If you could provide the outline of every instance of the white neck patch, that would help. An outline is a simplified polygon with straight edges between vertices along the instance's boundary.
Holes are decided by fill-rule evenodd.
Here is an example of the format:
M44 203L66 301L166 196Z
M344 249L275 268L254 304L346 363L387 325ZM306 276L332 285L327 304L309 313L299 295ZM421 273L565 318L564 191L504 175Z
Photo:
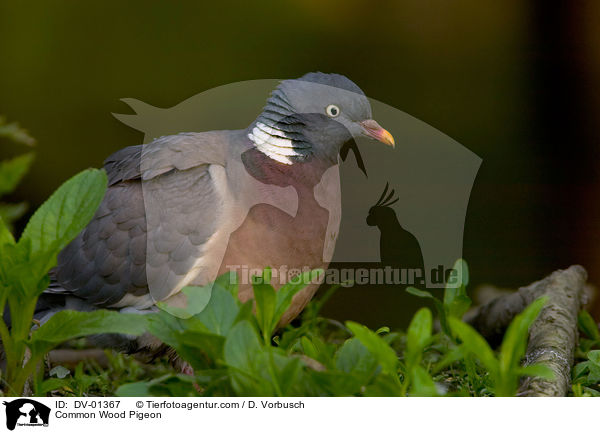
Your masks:
M272 159L285 164L290 165L294 163L290 157L304 156L295 149L293 143L292 139L288 138L285 132L267 125L261 122L257 122L256 125L248 135L248 138L255 144L257 149Z

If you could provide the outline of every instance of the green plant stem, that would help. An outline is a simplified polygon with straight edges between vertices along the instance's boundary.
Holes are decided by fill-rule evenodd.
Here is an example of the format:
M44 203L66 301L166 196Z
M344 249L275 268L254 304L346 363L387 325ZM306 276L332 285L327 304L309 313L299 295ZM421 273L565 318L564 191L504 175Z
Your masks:
M13 386L14 391L21 395L24 389L25 383L35 372L37 366L40 360L39 357L32 357L23 367L18 373L15 379Z
M407 396L408 389L410 384L410 373L408 369L405 372L404 377L404 381L401 383L400 394L403 397ZM399 377L398 380L399 382Z
M0 337L2 341L2 345L3 345L6 358L7 365L8 365L14 362L13 356L14 352L13 343L9 330L4 321L5 320L0 319Z
M11 351L6 351L7 355L6 373L8 385L18 395L22 393L26 377L23 381L19 378L26 372L25 366L20 365L25 356L26 346L25 342L28 338L37 299L37 297L31 301L24 303L19 308L15 308L14 304L17 300L9 300L9 306L11 311L12 325L10 336L6 341L10 341ZM12 314L14 311L19 311L18 315ZM4 324L6 331L8 330Z
M467 373L467 377L471 387L474 395L478 395L480 386L477 374L474 360L472 354L467 354L464 359L465 368Z
M275 390L277 396L282 396L282 392L280 388L279 384L277 380L277 375L275 374L274 367L274 363L273 352L272 348L269 347L269 361L268 365L269 373L270 374L274 384Z

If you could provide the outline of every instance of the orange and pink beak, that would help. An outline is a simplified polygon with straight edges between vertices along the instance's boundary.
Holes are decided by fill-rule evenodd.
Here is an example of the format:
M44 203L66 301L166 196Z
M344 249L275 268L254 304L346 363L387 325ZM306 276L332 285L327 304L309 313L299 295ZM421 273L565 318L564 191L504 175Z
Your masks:
M375 120L370 119L360 122L360 124L363 129L365 135L369 137L379 141L393 148L395 147L395 142L393 137L390 132L381 127Z

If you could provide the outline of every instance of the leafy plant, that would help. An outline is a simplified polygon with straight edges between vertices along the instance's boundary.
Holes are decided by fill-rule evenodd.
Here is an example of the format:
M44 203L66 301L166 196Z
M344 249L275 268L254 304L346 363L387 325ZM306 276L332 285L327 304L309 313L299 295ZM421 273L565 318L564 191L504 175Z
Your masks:
M28 131L23 128L16 122L7 123L6 117L0 116L0 138L4 138L9 140L15 143L23 144L29 146L33 146L35 143L35 139L30 135Z
M205 388L205 393L220 395L233 391L238 395L296 395L297 391L292 390L300 383L296 380L303 365L298 357L288 357L282 348L271 346L271 337L284 312L289 308L294 295L322 272L317 270L301 275L277 291L269 284L271 271L265 270L262 278L253 279L256 302L256 317L252 312L252 302L242 304L237 298L237 284L233 274L225 274L210 285L211 299L203 310L191 316L181 317L173 316L167 308L156 314L148 315L149 331L177 350L178 354L193 367L199 384ZM165 383L186 387L179 376L171 376L150 383L125 385L118 390L119 395L129 395L142 389L154 392L158 389L163 390ZM205 296L206 288L187 289L188 305L198 305L197 299ZM187 383L187 388L192 392L191 384Z
M471 304L471 300L468 296L466 290L469 280L469 273L467 263L462 259L458 259L451 272L449 280L444 291L443 301L434 296L431 292L418 289L414 287L409 287L405 290L409 293L419 297L428 298L432 300L437 311L443 331L452 338L451 330L448 322L449 318L453 318L462 319L463 315L469 308Z
M587 353L587 360L576 365L573 372L574 382L576 384L580 384L586 387L597 385L600 381L600 350L592 350Z
M581 333L578 349L575 356L581 361L576 363L572 371L572 388L575 396L600 396L600 349L600 333L598 325L587 311L583 310L578 315L578 326Z
M81 336L103 332L116 332L139 335L144 331L145 326L139 316L120 314L116 312L98 311L87 313L68 311L57 313L41 326L34 324L33 317L37 299L49 284L48 272L56 263L57 253L67 245L92 218L104 194L106 186L106 176L103 171L90 169L80 173L63 184L32 216L18 242L14 238L0 218L0 308L3 312L7 304L10 315L10 324L0 321L0 334L6 359L5 380L9 394L20 395L28 378L34 373L36 367L50 349L64 341Z
M156 314L148 315L149 331L172 347L194 370L196 389L189 377L173 374L146 381L122 385L116 392L120 396L161 395L201 395L308 396L341 396L348 395L381 396L402 396L467 395L477 392L489 393L490 388L497 395L515 395L518 378L523 375L548 375L548 370L541 366L521 367L520 362L525 350L528 336L527 330L541 309L543 300L537 302L517 317L509 329L499 355L495 355L485 340L471 328L456 318L469 301L465 299L464 282L445 297L449 333L454 339L442 334L433 334L433 318L429 309L423 308L416 313L405 335L390 332L385 326L376 332L356 322L348 321L343 325L315 317L310 307L300 327L287 326L283 331L277 329L283 313L289 306L293 296L320 272L303 276L276 291L270 283L270 270L266 269L261 277L252 279L255 301L243 304L238 300L235 274L224 274L208 288L187 288L188 305L202 305L208 289L212 295L202 311L186 310L184 315L174 317L167 308ZM473 386L476 376L490 377L491 382ZM457 377L450 372L455 369L465 372ZM335 330L323 330L333 324ZM252 313L254 303L256 314Z
M17 186L29 169L34 159L34 154L29 152L4 161L0 161L0 197L4 196L14 191ZM0 138L4 138L16 143L31 146L36 142L28 133L16 123L7 123L5 118L0 116ZM13 222L23 216L27 210L27 204L23 202L17 203L4 203L0 202L0 217L4 222L9 230L13 230Z
M407 340L405 358L406 377L404 383L404 389L411 387L411 394L419 396L437 395L438 391L433 380L428 372L421 364L423 353L426 348L432 341L432 316L430 310L426 308L421 308L414 316L407 331Z
M479 359L489 373L494 387L495 395L500 396L514 396L517 390L519 378L523 376L537 376L550 379L554 377L552 370L542 364L536 364L525 366L521 366L522 359L525 354L529 327L537 317L547 300L546 298L539 298L527 307L524 311L517 315L506 331L498 357L482 336L469 325L453 317L449 317L449 325L462 342L463 354L469 354Z
M159 358L150 363L142 362L134 357L104 349L102 357L95 358L91 357L85 359L74 366L59 364L50 369L46 375L42 368L34 378L33 389L35 397L48 395L57 396L107 396L114 395L114 391L120 383L132 382L143 378L156 377L158 381L172 370L166 358ZM85 348L85 339L79 339L72 344L68 344L70 348ZM176 388L172 390L174 394L170 394L163 388L160 392L166 395L186 395ZM180 375L183 378L192 381L193 377Z

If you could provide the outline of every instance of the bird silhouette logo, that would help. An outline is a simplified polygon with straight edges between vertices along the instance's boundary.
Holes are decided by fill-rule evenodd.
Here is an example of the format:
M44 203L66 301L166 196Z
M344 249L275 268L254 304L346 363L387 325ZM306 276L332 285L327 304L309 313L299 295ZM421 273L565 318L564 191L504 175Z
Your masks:
M372 226L376 226L380 232L380 263L385 266L390 266L394 269L409 269L415 271L419 271L420 276L424 276L423 265L423 260L420 246L416 237L409 231L404 229L395 211L392 206L400 200L395 194L395 189L389 190L389 183L386 183L384 190L376 203L369 210L366 220L367 225Z
M14 430L17 425L22 426L48 426L51 409L43 404L31 399L21 398L23 399L17 399L10 402L2 402L5 406L6 420L6 425L9 430Z

